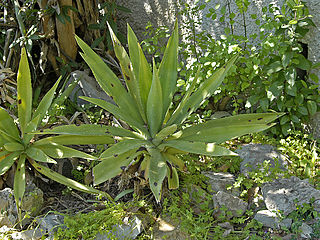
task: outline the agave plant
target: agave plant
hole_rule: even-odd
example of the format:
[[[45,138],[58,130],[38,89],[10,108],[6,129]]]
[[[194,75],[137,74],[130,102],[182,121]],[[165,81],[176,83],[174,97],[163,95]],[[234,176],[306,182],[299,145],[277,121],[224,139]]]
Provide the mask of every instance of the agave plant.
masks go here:
[[[162,61],[158,68],[154,61],[151,69],[132,29],[128,26],[128,40],[129,56],[109,26],[109,28],[113,42],[114,50],[120,64],[125,82],[125,87],[112,71],[90,47],[78,37],[75,38],[83,52],[82,56],[89,66],[102,89],[113,98],[115,104],[98,99],[86,97],[81,98],[101,107],[126,123],[130,126],[129,130],[117,127],[107,130],[105,134],[110,134],[116,137],[117,142],[102,153],[99,159],[100,163],[93,167],[92,173],[95,186],[121,173],[128,165],[139,164],[140,173],[149,181],[149,185],[157,201],[161,199],[162,183],[167,175],[169,189],[178,188],[179,184],[177,169],[185,170],[185,163],[179,158],[180,154],[194,153],[211,156],[236,155],[231,151],[218,145],[229,139],[246,134],[264,130],[272,126],[271,122],[282,114],[274,113],[238,115],[226,118],[213,120],[186,128],[182,128],[184,122],[193,111],[200,107],[203,102],[211,96],[221,83],[236,60],[237,56],[232,57],[226,64],[207,79],[195,90],[196,79],[175,109],[171,101],[176,90],[178,57],[178,27],[176,23],[173,33],[167,44]],[[45,131],[48,134],[71,134],[58,127],[54,129]]]
[[[61,136],[55,136],[39,139],[35,138],[35,133],[51,104],[57,87],[61,77],[47,93],[39,104],[36,110],[32,113],[32,94],[31,79],[29,67],[25,49],[22,50],[17,79],[17,91],[18,121],[16,122],[9,114],[6,110],[0,107],[0,175],[4,174],[14,165],[16,165],[16,170],[14,178],[14,195],[18,210],[20,208],[24,193],[26,184],[25,171],[28,161],[35,170],[48,177],[56,181],[81,191],[97,194],[106,194],[97,190],[67,178],[53,171],[40,163],[56,163],[56,158],[61,158],[76,157],[94,160],[97,158],[90,155],[63,145],[80,144],[96,144],[109,142],[113,142],[113,139],[105,133],[105,128],[101,132],[102,126],[88,125],[80,126],[71,133]]]

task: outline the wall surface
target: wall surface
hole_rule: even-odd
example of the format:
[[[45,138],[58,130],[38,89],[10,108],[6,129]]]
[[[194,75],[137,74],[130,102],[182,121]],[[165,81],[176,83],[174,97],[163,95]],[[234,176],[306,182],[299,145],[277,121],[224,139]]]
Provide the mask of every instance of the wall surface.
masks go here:
[[[133,13],[129,14],[120,14],[119,17],[120,29],[124,34],[126,31],[126,23],[129,23],[130,25],[137,34],[140,41],[144,38],[143,33],[149,21],[155,26],[166,25],[164,26],[172,27],[178,12],[178,2],[183,1],[171,0],[118,0],[118,4],[122,5],[130,9]],[[320,58],[320,0],[305,0],[311,14],[316,27],[312,29],[305,39],[305,43],[308,44],[308,58],[313,62],[319,62]],[[278,6],[283,4],[284,0],[253,0],[246,15],[256,14],[261,17],[262,15],[262,8],[271,4]],[[219,15],[215,21],[203,21],[202,26],[197,31],[207,30],[215,38],[219,38],[223,31],[227,23],[222,23],[218,21]],[[246,17],[248,35],[254,33],[258,33],[259,29],[252,19],[250,17]],[[210,6],[213,7],[220,3],[221,5],[225,4],[225,0],[213,0],[208,3],[208,7],[198,14],[205,16]],[[235,25],[235,34],[243,34],[245,28],[240,24]],[[243,22],[240,13],[236,18],[236,22]],[[237,8],[232,0],[231,9],[235,10]],[[192,0],[182,0],[191,4],[195,1]],[[320,71],[317,71],[318,76],[320,77]],[[182,33],[185,30],[181,29]]]

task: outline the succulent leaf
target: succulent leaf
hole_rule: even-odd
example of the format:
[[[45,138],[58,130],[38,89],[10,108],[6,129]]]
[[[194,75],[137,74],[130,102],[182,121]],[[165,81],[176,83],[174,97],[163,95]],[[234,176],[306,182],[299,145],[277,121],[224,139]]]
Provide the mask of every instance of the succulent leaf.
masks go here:
[[[164,55],[159,67],[159,78],[161,85],[162,90],[163,108],[163,114],[161,119],[164,119],[171,104],[173,95],[174,95],[176,88],[177,77],[178,57],[179,34],[178,31],[178,23],[176,20],[173,33],[168,42],[165,50]],[[173,123],[169,124],[170,125]]]
[[[86,159],[91,160],[96,160],[97,158],[88,154],[62,145],[56,144],[52,143],[54,144],[45,144],[41,145],[33,144],[33,147],[35,147],[41,150],[47,155],[50,157],[55,158],[64,158],[77,157]]]
[[[166,147],[171,147],[180,150],[192,153],[205,155],[212,156],[219,156],[232,155],[237,156],[237,154],[229,150],[214,143],[198,142],[187,141],[179,140],[169,140],[162,144],[162,145]]]
[[[0,176],[7,172],[11,167],[16,160],[20,154],[19,152],[11,152],[4,150],[2,150],[0,156],[1,156],[0,165]]]
[[[167,166],[167,170],[168,184],[168,188],[172,190],[172,189],[176,189],[179,188],[179,178],[176,168],[172,166]]]
[[[17,167],[14,178],[14,195],[16,203],[19,210],[21,207],[22,199],[24,195],[26,182],[25,173],[25,163],[26,157],[23,153],[21,156],[20,154],[19,160],[17,164]]]
[[[150,67],[145,56],[143,52],[136,36],[131,28],[128,23],[128,44],[130,56],[134,73],[136,77],[142,104],[144,109],[146,109],[149,92],[151,87],[152,79],[152,73],[150,69]]]
[[[150,134],[153,139],[160,129],[163,122],[163,107],[162,90],[160,81],[158,75],[158,70],[156,69],[155,62],[153,62],[153,76],[152,83],[149,94],[147,104],[147,117],[149,129]]]
[[[151,148],[147,150],[150,154],[149,171],[149,184],[152,191],[155,197],[157,202],[160,202],[162,185],[164,179],[167,173],[167,166],[164,158],[163,157],[161,152],[156,148]]]
[[[0,108],[0,130],[10,136],[14,139],[18,140],[20,139],[20,135],[18,129],[15,124],[13,118],[9,115],[7,111],[1,107]],[[1,134],[2,136],[2,133]]]
[[[115,102],[124,113],[136,120],[143,125],[144,123],[139,111],[136,103],[130,94],[126,90],[121,83],[117,77],[112,71],[93,50],[84,42],[76,36],[76,41],[77,39],[78,44],[83,51],[81,55],[86,62],[89,66],[93,73],[97,81],[101,87],[108,95],[112,97]]]
[[[142,147],[145,147],[148,142],[144,140],[138,139],[129,139],[118,142],[106,150],[100,155],[100,159],[108,158],[114,156],[122,154],[130,150],[134,149],[138,149]]]
[[[17,94],[18,116],[20,125],[20,129],[22,133],[22,135],[24,135],[26,126],[29,121],[31,120],[32,100],[32,93],[31,76],[27,55],[25,48],[21,48],[21,57],[19,65],[17,80]]]
[[[34,147],[29,147],[26,151],[27,156],[32,159],[39,162],[52,163],[56,164],[57,162],[53,159],[49,157],[41,150]]]
[[[233,138],[242,136],[246,134],[253,133],[265,130],[272,126],[271,122],[284,114],[280,113],[264,113],[262,114],[245,114],[212,120],[183,129],[180,133],[177,134],[181,140],[193,141],[206,142],[213,142],[218,144],[224,142]]]

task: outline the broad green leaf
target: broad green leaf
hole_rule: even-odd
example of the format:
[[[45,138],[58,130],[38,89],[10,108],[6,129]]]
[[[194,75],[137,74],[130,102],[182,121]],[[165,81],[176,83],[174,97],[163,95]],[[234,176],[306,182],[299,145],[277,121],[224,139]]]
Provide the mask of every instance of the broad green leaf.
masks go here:
[[[158,75],[158,71],[156,68],[155,63],[153,63],[153,76],[152,83],[149,94],[147,104],[147,117],[149,130],[152,138],[154,138],[160,129],[163,122],[164,115],[163,114],[163,104],[161,83],[160,83]]]
[[[116,176],[122,172],[136,156],[140,154],[141,153],[136,153],[136,151],[134,150],[130,150],[117,156],[112,156],[105,159],[93,168],[94,184],[95,185],[97,185],[106,181]]]
[[[27,156],[32,159],[39,162],[53,163],[56,164],[57,162],[53,159],[49,157],[41,150],[37,148],[33,147],[29,147],[26,151]]]
[[[317,103],[314,101],[308,100],[307,103],[307,107],[309,114],[310,115],[312,116],[313,115],[317,112],[318,106],[317,108]]]
[[[21,48],[21,58],[20,60],[18,73],[17,80],[17,96],[18,114],[21,132],[23,137],[27,123],[31,120],[32,100],[32,93],[31,76],[27,55],[25,48]]]
[[[168,188],[171,189],[178,189],[179,187],[179,178],[176,168],[171,166],[167,166],[167,170],[168,184]]]
[[[165,160],[162,155],[160,151],[156,148],[151,148],[147,150],[150,154],[149,173],[149,184],[152,191],[155,197],[157,202],[160,202],[161,198],[161,194],[162,184],[165,177],[167,173],[167,166]]]
[[[46,94],[42,99],[38,106],[33,115],[33,118],[35,118],[38,116],[40,116],[39,119],[41,121],[45,115],[51,105],[53,98],[55,94],[55,92],[62,78],[61,76],[56,82],[54,85]]]
[[[119,61],[126,84],[129,91],[133,97],[135,99],[141,115],[145,122],[146,122],[145,108],[142,104],[142,103],[139,90],[138,82],[136,76],[138,76],[134,74],[133,67],[130,59],[126,51],[121,44],[114,33],[110,25],[108,23],[108,26],[111,37],[113,44],[114,49],[116,56]]]
[[[5,150],[4,150],[0,152],[0,176],[7,172],[11,167],[17,158],[20,154],[19,152],[12,152],[12,153]]]
[[[163,58],[159,67],[159,80],[161,84],[163,104],[163,115],[161,119],[165,119],[164,118],[169,108],[172,101],[172,98],[175,92],[177,79],[178,56],[179,35],[178,30],[178,24],[176,20],[175,24],[174,31],[167,44],[164,54]]]
[[[144,140],[136,139],[127,139],[129,140],[124,140],[117,143],[113,145],[103,152],[100,157],[101,159],[108,158],[113,156],[116,157],[130,150],[135,149],[137,150],[138,149],[141,147],[145,147],[148,142]]]
[[[146,109],[149,92],[151,87],[152,79],[152,73],[150,69],[150,67],[145,56],[143,52],[136,36],[131,28],[128,23],[128,44],[130,56],[134,73],[136,77],[138,84],[139,91],[141,99],[144,109]]]
[[[14,121],[11,116],[10,116],[6,110],[1,107],[0,108],[0,130],[4,131],[5,133],[9,135],[13,138],[17,140],[21,139],[20,138],[18,129],[15,124]],[[0,134],[2,135],[1,132]]]
[[[35,169],[42,174],[55,181],[64,185],[83,192],[91,194],[95,194],[105,196],[110,200],[112,201],[112,198],[106,193],[98,190],[89,186],[84,185],[78,182],[71,179],[65,177],[44,166],[39,164],[34,161],[30,161],[30,162]]]
[[[107,135],[103,136],[98,135],[96,136],[92,135],[88,136],[76,135],[62,135],[58,136],[48,137],[38,140],[35,145],[37,146],[52,143],[50,144],[69,145],[77,145],[96,144],[113,144],[114,142],[113,138]]]
[[[175,124],[168,126],[164,128],[156,134],[155,138],[161,140],[162,140],[173,134],[177,129],[177,125]]]
[[[60,134],[65,135],[86,136],[112,136],[127,137],[136,138],[141,137],[139,134],[129,130],[122,128],[117,127],[98,124],[85,124],[81,125],[68,125],[58,126],[51,129],[45,129],[39,132],[35,132],[38,134]]]
[[[205,123],[198,124],[184,129],[178,133],[174,134],[174,137],[184,140],[204,142],[214,142],[218,144],[230,139],[241,136],[247,134],[256,132],[264,130],[272,126],[271,122],[284,114],[282,113],[263,113],[259,114],[245,114],[222,118],[218,119],[210,120]]]
[[[179,140],[169,140],[162,144],[163,146],[168,147],[176,148],[177,149],[191,153],[200,154],[210,156],[217,156],[234,155],[238,155],[233,152],[229,150],[214,143],[200,142],[187,141]]]
[[[20,154],[19,160],[17,164],[17,167],[14,178],[14,195],[17,207],[20,209],[22,201],[24,195],[26,182],[25,171],[25,163],[26,157],[23,153],[21,156]]]
[[[108,95],[112,97],[115,102],[119,107],[122,110],[129,116],[130,116],[143,125],[143,121],[138,108],[134,100],[131,96],[126,90],[123,86],[120,81],[117,77],[112,71],[93,50],[84,42],[76,36],[76,41],[77,39],[78,44],[83,51],[81,55],[91,69],[97,81],[101,87]]]
[[[4,149],[10,152],[24,151],[22,150],[24,150],[24,146],[20,143],[16,142],[11,142],[4,144]]]
[[[66,158],[75,157],[82,158],[90,160],[96,160],[97,158],[95,157],[80,151],[64,146],[57,144],[53,143],[51,144],[47,144],[39,145],[33,144],[33,147],[35,147],[41,150],[47,155],[53,158]]]
[[[238,57],[238,55],[235,55],[221,68],[217,70],[214,74],[203,82],[199,87],[196,92],[195,92],[187,99],[185,104],[182,108],[175,110],[173,114],[167,123],[167,125],[177,124],[181,124],[189,115],[205,102],[206,99],[209,98],[220,85],[224,79],[230,69],[234,64]]]
[[[120,109],[116,106],[103,100],[99,99],[92,98],[86,97],[79,97],[82,99],[97,105],[102,108],[114,115],[115,117],[124,121],[130,125],[132,127],[139,130],[145,134],[147,135],[149,134],[145,126],[138,121],[130,115]]]

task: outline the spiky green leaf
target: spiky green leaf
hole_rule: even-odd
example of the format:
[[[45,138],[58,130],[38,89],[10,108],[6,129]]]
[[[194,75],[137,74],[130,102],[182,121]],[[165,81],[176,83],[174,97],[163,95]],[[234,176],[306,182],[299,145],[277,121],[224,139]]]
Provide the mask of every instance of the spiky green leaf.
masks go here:
[[[126,115],[130,116],[143,125],[143,121],[136,103],[130,94],[126,90],[122,85],[118,78],[112,71],[93,50],[84,42],[80,38],[76,36],[76,40],[83,52],[81,55],[86,62],[89,66],[102,89],[110,96],[111,96],[120,109],[123,110]]]
[[[186,152],[204,155],[213,156],[238,155],[237,154],[229,150],[214,143],[198,142],[187,141],[179,140],[169,140],[159,146],[170,147],[178,149]]]
[[[89,186],[84,185],[78,182],[71,179],[67,178],[60,174],[55,172],[52,170],[44,166],[39,164],[34,161],[30,161],[30,162],[35,169],[42,174],[55,181],[64,185],[72,188],[86,193],[100,195],[105,196],[111,200],[113,199],[106,193],[98,190]]]
[[[18,114],[20,126],[20,129],[22,133],[22,136],[25,132],[25,130],[27,123],[31,120],[32,100],[32,93],[31,76],[27,55],[25,48],[21,48],[21,57],[19,65],[17,80],[17,96]]]
[[[200,124],[186,128],[176,134],[179,139],[184,140],[192,141],[207,142],[221,143],[227,140],[247,134],[262,131],[272,126],[271,122],[284,114],[281,113],[263,113],[259,114],[245,114],[239,115],[223,118],[218,119],[210,120],[205,123]]]
[[[154,61],[153,63],[153,76],[152,83],[149,94],[147,104],[147,116],[149,131],[153,139],[155,136],[159,131],[163,122],[163,100],[161,84],[159,80],[158,73],[158,69],[157,71]]]
[[[126,152],[116,156],[112,156],[104,159],[97,165],[93,168],[94,185],[97,185],[102,183],[116,176],[126,169],[126,167],[132,162],[134,158],[141,154],[142,153],[136,153],[136,150],[130,150]]]
[[[149,171],[149,184],[152,191],[155,197],[157,202],[160,202],[161,198],[161,194],[162,184],[165,177],[167,173],[167,166],[164,158],[159,150],[155,148],[151,148],[147,150],[150,154]]]
[[[1,107],[0,108],[0,129],[8,135],[9,135],[14,139],[19,140],[20,138],[18,129],[15,124],[14,121],[7,111]],[[0,135],[3,135],[1,133],[0,131]]]
[[[144,108],[145,109],[146,109],[149,92],[151,87],[152,79],[152,73],[150,69],[150,67],[144,54],[139,43],[137,38],[132,29],[128,23],[128,44],[130,56],[134,73],[136,77],[142,104]]]
[[[36,146],[42,145],[45,144],[50,144],[71,145],[77,145],[98,144],[110,144],[114,143],[114,142],[113,138],[107,135],[103,136],[98,136],[100,135],[94,136],[94,135],[89,136],[75,135],[61,135],[59,136],[47,137],[39,140],[36,142]]]
[[[238,57],[238,55],[235,55],[221,68],[217,70],[214,74],[203,82],[199,87],[196,92],[193,93],[186,101],[183,107],[176,109],[166,125],[176,124],[180,124],[194,111],[200,106],[201,106],[204,101],[211,96],[214,92],[220,85],[224,79],[228,72],[234,64]]]
[[[64,146],[57,144],[53,143],[51,144],[45,144],[41,145],[33,144],[33,147],[35,147],[41,150],[47,155],[53,158],[66,158],[75,157],[82,158],[90,160],[96,160],[97,158],[95,157],[80,151]]]
[[[124,140],[113,145],[102,153],[100,157],[102,159],[112,157],[112,156],[116,157],[130,150],[135,149],[137,150],[138,149],[142,147],[145,147],[148,143],[147,141],[138,139],[126,139],[128,140]]]
[[[11,167],[16,160],[17,158],[20,154],[19,152],[12,152],[12,153],[5,150],[4,150],[0,152],[0,176],[7,172]]]
[[[26,151],[27,156],[32,159],[39,162],[52,163],[56,164],[57,162],[53,159],[48,156],[41,150],[37,148],[33,147],[29,147]]]
[[[163,113],[162,118],[163,120],[169,108],[172,101],[173,94],[175,93],[177,78],[178,56],[179,35],[178,30],[178,24],[176,20],[173,33],[168,42],[165,50],[163,58],[159,67],[159,79],[161,83],[162,93],[163,105],[163,109],[162,107]]]
[[[26,182],[25,171],[25,164],[26,156],[23,154],[21,154],[19,158],[19,160],[17,164],[17,167],[14,178],[14,195],[16,203],[16,204],[18,207],[18,209],[20,209],[22,201],[24,195]]]

